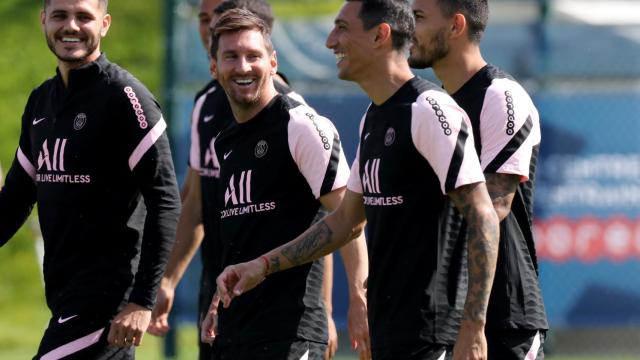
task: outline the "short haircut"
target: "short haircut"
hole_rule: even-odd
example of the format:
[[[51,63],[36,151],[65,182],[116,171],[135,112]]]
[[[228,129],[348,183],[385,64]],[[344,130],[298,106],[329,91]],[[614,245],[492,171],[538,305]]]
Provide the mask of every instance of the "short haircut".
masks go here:
[[[391,27],[392,39],[392,45],[395,50],[406,51],[411,46],[414,35],[415,27],[415,22],[411,6],[408,0],[345,0],[349,2],[359,1],[363,4],[358,17],[363,21],[364,30],[368,30],[383,23],[387,23]]]
[[[267,25],[270,33],[274,22],[274,18],[271,6],[264,0],[225,0],[214,9],[214,14],[221,15],[225,12],[232,9],[244,9],[253,13],[263,20]]]
[[[101,5],[102,5],[105,10],[105,12],[108,8],[108,0],[98,0],[100,4]],[[43,8],[45,8],[50,4],[51,0],[44,0],[43,3]]]
[[[250,11],[243,9],[232,9],[223,13],[216,23],[212,31],[212,37],[210,53],[211,57],[215,59],[218,50],[220,37],[226,33],[238,32],[244,30],[254,30],[258,31],[262,34],[266,48],[269,53],[273,53],[273,46],[268,26],[262,19]]]
[[[489,12],[487,0],[438,0],[437,2],[442,14],[446,17],[450,17],[457,13],[461,13],[465,16],[468,28],[468,36],[470,40],[476,43],[480,42],[486,28],[488,21]]]

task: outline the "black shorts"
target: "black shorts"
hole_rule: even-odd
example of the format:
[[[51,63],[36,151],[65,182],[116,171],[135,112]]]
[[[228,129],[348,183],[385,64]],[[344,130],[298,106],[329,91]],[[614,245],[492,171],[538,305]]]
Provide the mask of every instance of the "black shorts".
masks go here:
[[[492,330],[486,331],[486,335],[488,347],[488,360],[544,360],[544,354],[543,348],[545,337],[545,332],[536,330],[505,329],[496,331]]]
[[[218,359],[223,360],[323,360],[327,345],[322,343],[313,342],[301,339],[273,342],[269,342],[252,345],[245,345],[225,347],[218,348]]]
[[[109,346],[107,340],[110,322],[114,314],[105,315],[89,314],[56,314],[51,319],[41,341],[37,355],[32,359],[37,360],[54,360],[63,358],[67,360],[77,359],[88,360],[133,360],[135,356],[135,347],[121,348]]]
[[[401,359],[406,360],[451,360],[453,356],[453,346],[449,345],[423,343],[422,344],[408,345],[396,348],[386,348],[372,349],[372,356],[373,360],[397,360]]]

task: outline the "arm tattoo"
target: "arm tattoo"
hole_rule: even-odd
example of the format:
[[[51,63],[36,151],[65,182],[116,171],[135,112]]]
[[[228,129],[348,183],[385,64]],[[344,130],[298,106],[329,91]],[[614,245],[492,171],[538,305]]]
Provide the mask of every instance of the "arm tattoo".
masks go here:
[[[324,220],[318,223],[305,233],[301,239],[290,245],[286,245],[281,252],[293,266],[296,266],[305,263],[314,259],[314,255],[318,253],[324,246],[331,242],[333,232]]]
[[[482,207],[490,207],[489,199],[482,195],[482,189],[475,186],[465,186],[455,190],[450,195],[467,221],[468,231],[468,263],[469,283],[463,318],[473,321],[486,322],[486,313],[494,276],[497,259],[499,234],[497,219],[493,211],[482,211]]]
[[[511,210],[511,205],[520,180],[519,175],[488,173],[490,174],[485,174],[487,190],[488,190],[494,207],[500,219],[504,219]]]

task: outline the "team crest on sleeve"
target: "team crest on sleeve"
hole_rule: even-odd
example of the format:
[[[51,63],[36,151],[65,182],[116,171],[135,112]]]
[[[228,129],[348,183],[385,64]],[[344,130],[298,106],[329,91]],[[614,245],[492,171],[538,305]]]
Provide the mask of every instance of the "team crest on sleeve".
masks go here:
[[[87,121],[87,117],[85,113],[80,113],[76,115],[76,116],[73,123],[73,126],[75,130],[81,130],[85,125]]]
[[[443,111],[435,99],[427,95],[426,100],[428,101],[432,108],[435,114],[436,115],[445,135],[448,136],[452,134],[452,131],[445,115]]]
[[[515,119],[514,114],[515,116],[514,107],[512,93],[508,90],[506,91],[505,92],[505,98],[507,105],[507,127],[506,131],[507,135],[511,136],[514,134],[515,130]]]
[[[396,134],[395,129],[391,127],[387,129],[385,136],[384,142],[385,146],[390,146],[395,142]]]
[[[260,140],[256,145],[255,149],[254,150],[254,154],[257,158],[261,158],[265,156],[267,154],[268,150],[268,143],[264,140]]]
[[[146,129],[148,126],[148,122],[146,121],[146,117],[137,96],[132,87],[128,86],[124,88],[124,91],[128,97],[130,102],[137,117],[138,122],[141,129]]]

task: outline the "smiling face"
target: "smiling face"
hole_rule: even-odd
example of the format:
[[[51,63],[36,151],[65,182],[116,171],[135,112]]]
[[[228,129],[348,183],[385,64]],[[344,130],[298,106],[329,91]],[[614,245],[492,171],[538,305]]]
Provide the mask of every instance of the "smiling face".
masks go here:
[[[411,48],[409,62],[411,67],[416,68],[425,68],[432,67],[440,60],[444,58],[449,54],[448,31],[450,24],[450,20],[445,18],[437,4],[437,0],[415,0],[413,4],[413,8],[416,24],[415,35],[413,45]]]
[[[198,15],[199,24],[198,28],[202,43],[204,47],[208,52],[209,47],[210,35],[210,26],[212,26],[213,11],[223,0],[201,0],[200,7]]]
[[[275,52],[268,47],[262,33],[256,29],[245,29],[241,30],[223,33],[218,40],[218,46],[215,59],[212,59],[212,71],[225,91],[232,105],[246,110],[258,106],[264,106],[270,100],[269,96],[272,85],[272,75],[276,73],[277,63]]]
[[[369,30],[365,30],[363,23],[359,16],[362,5],[362,1],[349,1],[344,4],[334,21],[334,27],[328,36],[326,43],[326,47],[332,50],[336,57],[336,65],[338,68],[338,77],[343,80],[357,81],[365,76],[370,63],[374,60],[372,55],[373,45],[377,30],[375,27]]]
[[[60,62],[76,66],[88,63],[100,57],[100,42],[102,37],[106,36],[111,20],[110,15],[106,14],[106,10],[100,0],[51,0],[41,14],[41,22],[48,46]]]

